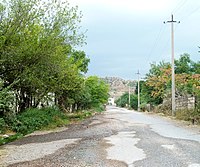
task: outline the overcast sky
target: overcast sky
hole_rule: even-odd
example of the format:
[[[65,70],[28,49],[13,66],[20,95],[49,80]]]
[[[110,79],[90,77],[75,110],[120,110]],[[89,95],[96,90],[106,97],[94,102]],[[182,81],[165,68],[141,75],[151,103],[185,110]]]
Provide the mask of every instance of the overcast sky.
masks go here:
[[[91,60],[89,67],[89,71],[87,75],[96,75],[101,77],[110,76],[115,76],[127,79],[137,79],[137,70],[140,70],[141,75],[144,76],[148,71],[152,62],[159,62],[163,60],[167,61],[171,61],[170,38],[170,24],[163,24],[164,21],[170,20],[171,14],[174,13],[174,19],[182,23],[175,25],[175,58],[179,58],[180,54],[189,53],[192,60],[196,61],[200,60],[200,53],[198,53],[200,44],[200,0],[69,0],[71,6],[78,5],[83,14],[83,19],[81,25],[84,29],[88,29],[87,36],[87,45],[81,49],[84,50]]]

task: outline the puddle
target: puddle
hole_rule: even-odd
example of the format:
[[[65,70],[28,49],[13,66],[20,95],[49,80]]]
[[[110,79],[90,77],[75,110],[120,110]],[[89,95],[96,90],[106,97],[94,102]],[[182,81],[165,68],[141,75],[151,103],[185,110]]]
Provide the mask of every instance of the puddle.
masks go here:
[[[116,135],[113,135],[113,136],[105,138],[105,139],[109,141],[106,143],[109,143],[113,145],[107,149],[107,159],[117,160],[125,162],[129,167],[133,167],[134,165],[132,164],[136,161],[144,159],[146,156],[143,150],[135,146],[139,141],[141,139],[137,138],[133,138],[135,137],[135,132],[120,132]]]

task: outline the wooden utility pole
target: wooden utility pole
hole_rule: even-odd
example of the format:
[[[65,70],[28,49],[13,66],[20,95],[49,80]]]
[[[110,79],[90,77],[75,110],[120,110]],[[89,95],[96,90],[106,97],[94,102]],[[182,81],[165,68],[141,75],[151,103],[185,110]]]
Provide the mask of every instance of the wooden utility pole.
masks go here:
[[[172,100],[172,115],[175,115],[175,107],[176,109],[175,102],[175,77],[174,62],[174,23],[180,23],[180,20],[179,22],[175,21],[174,21],[173,17],[173,13],[171,16],[171,20],[163,23],[171,23],[171,64],[172,68],[171,66],[172,70],[172,98],[171,96]]]
[[[137,73],[136,73],[138,76],[138,113],[140,110],[140,76],[139,69]]]
[[[129,109],[130,107],[130,84],[129,86]]]

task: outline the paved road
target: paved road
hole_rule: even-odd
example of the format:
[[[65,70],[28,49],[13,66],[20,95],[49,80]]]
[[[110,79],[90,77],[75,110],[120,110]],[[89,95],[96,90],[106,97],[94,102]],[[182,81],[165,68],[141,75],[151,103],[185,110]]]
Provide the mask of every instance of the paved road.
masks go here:
[[[0,150],[4,153],[4,157],[0,157],[0,166],[21,167],[103,167],[126,167],[124,166],[135,167],[200,167],[200,132],[197,127],[196,130],[188,128],[167,119],[155,115],[140,113],[114,107],[108,107],[106,113],[94,116],[94,117],[79,124],[70,126],[59,131],[45,134],[37,133],[5,146]]]

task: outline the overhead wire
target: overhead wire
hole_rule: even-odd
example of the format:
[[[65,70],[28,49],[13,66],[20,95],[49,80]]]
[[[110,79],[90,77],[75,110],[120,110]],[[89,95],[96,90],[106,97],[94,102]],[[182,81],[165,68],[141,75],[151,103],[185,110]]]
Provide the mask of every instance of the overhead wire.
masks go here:
[[[187,19],[195,13],[200,10],[200,6],[198,6],[198,7],[194,9],[188,14],[183,18],[182,19],[182,20],[186,20]]]
[[[164,28],[164,26],[163,24],[160,28],[160,29],[157,35],[148,55],[147,61],[149,61],[150,57],[152,57],[152,55],[154,51],[157,47],[160,40],[162,36],[164,31],[163,32]],[[180,0],[172,11],[172,14],[175,14],[181,11],[186,3],[189,1],[187,0]],[[164,45],[162,49],[161,50],[160,56],[161,55],[163,55],[166,48],[169,43],[170,38],[167,38],[167,41],[164,42]],[[187,18],[191,16],[193,14],[199,10],[200,10],[200,6],[198,6],[198,7],[191,11],[187,16],[180,20],[182,21],[182,20]],[[176,31],[176,26],[175,29]]]
[[[172,12],[170,13],[175,14],[179,11],[181,10],[188,0],[180,0],[179,2],[172,11]],[[165,40],[163,47],[161,50],[160,55],[163,57],[165,51],[168,46],[169,42],[170,44],[169,40],[170,42],[170,37],[168,37],[167,40]],[[174,31],[176,31],[176,28],[178,27],[175,27]]]
[[[176,7],[173,9],[171,13],[174,14],[178,12],[186,3],[188,0],[180,0]]]
[[[149,60],[152,55],[154,51],[157,47],[160,40],[163,34],[164,26],[165,25],[161,25],[161,27],[156,37],[151,49],[150,50],[149,55],[148,53],[147,61],[149,61]],[[172,11],[172,13],[175,13],[183,7],[188,0],[180,0],[178,4],[176,6]],[[166,48],[166,47],[167,46],[163,47]]]
[[[156,48],[161,37],[163,33],[164,27],[162,24],[161,26],[158,33],[152,46],[148,55],[147,60],[148,62],[149,60],[149,59],[152,55],[152,54]]]
[[[175,14],[180,11],[181,8],[185,5],[188,0],[183,0],[179,2],[177,6],[173,9],[172,13]],[[199,6],[195,8],[185,16],[181,18],[181,20],[185,20],[186,19],[195,13],[200,9],[200,4]]]

